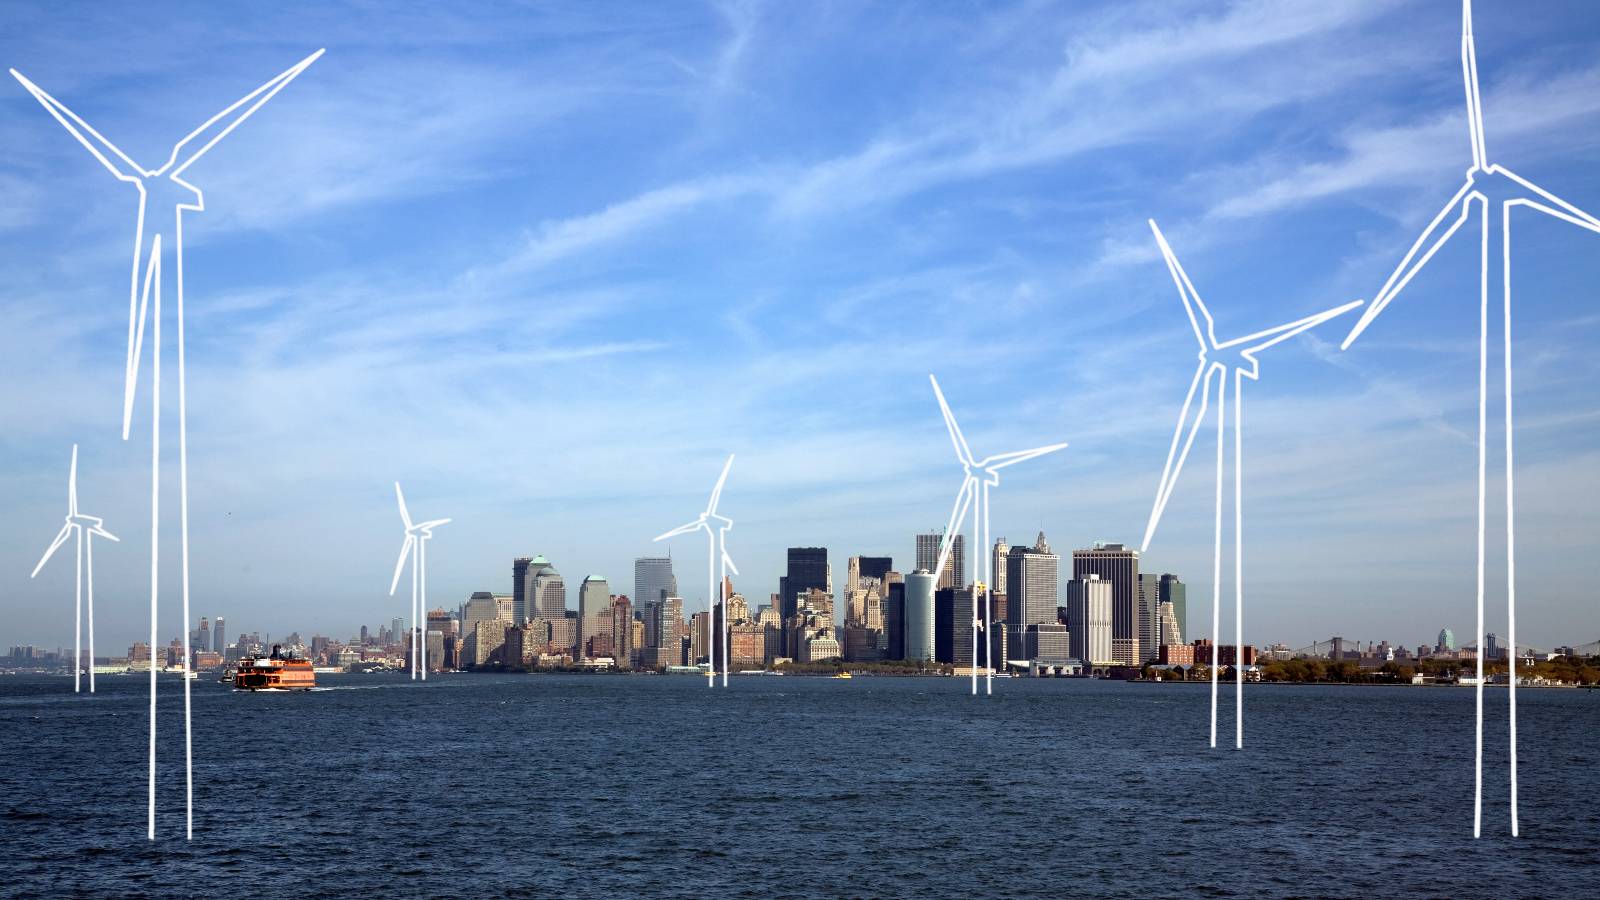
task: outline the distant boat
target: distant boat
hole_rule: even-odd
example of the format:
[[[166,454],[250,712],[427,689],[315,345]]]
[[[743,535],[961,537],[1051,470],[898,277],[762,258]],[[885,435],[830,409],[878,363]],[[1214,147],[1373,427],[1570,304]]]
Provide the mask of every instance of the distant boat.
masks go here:
[[[852,673],[848,671],[842,671],[837,673],[832,677],[836,679],[849,679],[853,677]]]

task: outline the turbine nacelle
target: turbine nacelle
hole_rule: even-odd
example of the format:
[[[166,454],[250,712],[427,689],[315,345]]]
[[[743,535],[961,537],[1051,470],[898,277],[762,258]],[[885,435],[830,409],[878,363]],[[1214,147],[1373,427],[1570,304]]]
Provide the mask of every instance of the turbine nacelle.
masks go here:
[[[1212,315],[1153,218],[1149,223],[1174,283],[1177,288],[1199,345],[1198,364],[1181,411],[1140,551],[1146,552],[1209,406],[1214,380],[1219,391],[1224,391],[1229,373],[1259,381],[1260,365],[1256,354],[1362,305],[1359,299],[1292,322],[1227,341],[1217,341]],[[1201,399],[1197,409],[1194,403],[1197,393]]]

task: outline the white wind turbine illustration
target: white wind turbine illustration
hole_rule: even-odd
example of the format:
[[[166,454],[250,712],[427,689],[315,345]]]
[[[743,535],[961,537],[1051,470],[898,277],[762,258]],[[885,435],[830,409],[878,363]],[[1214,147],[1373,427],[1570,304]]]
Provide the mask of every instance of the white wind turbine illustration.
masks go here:
[[[427,671],[425,618],[426,614],[426,541],[432,537],[432,529],[452,521],[446,518],[413,523],[409,514],[400,485],[397,481],[395,487],[399,510],[406,533],[391,583],[390,596],[394,595],[407,558],[415,551],[412,561],[411,643],[412,679],[416,681],[420,670],[422,680],[426,680]]]
[[[74,691],[79,692],[82,666],[81,643],[86,571],[87,577],[88,637],[89,655],[89,692],[95,693],[94,650],[94,614],[92,538],[97,535],[116,542],[118,538],[104,529],[101,518],[79,513],[76,481],[78,448],[74,443],[69,474],[68,507],[65,523],[31,573],[30,578],[36,577],[57,549],[71,536],[76,535],[77,576],[76,581],[74,659]]]
[[[717,508],[734,460],[734,454],[730,454],[713,489],[706,509],[694,519],[654,538],[657,542],[698,530],[705,532],[708,540],[708,634],[713,642],[720,642],[722,647],[723,686],[727,688],[729,663],[728,630],[726,599],[719,594],[728,574],[739,574],[726,548],[726,536],[734,521],[718,513]],[[716,675],[715,654],[709,646],[707,652],[711,662],[708,668],[708,687],[714,687]],[[719,607],[724,611],[720,638],[713,633],[717,626],[716,612]]]
[[[930,380],[956,453],[964,474],[941,545],[940,555],[934,573],[936,579],[942,573],[952,551],[955,536],[963,526],[968,510],[975,504],[977,509],[973,517],[973,528],[982,586],[981,611],[979,591],[973,590],[973,621],[972,694],[976,697],[979,636],[981,630],[991,656],[993,643],[990,639],[992,604],[992,556],[990,552],[990,490],[999,484],[1001,469],[1043,455],[1065,449],[1069,444],[1061,443],[1026,450],[992,455],[980,461],[975,459],[934,376],[930,373]],[[994,660],[987,659],[984,690],[991,695]],[[962,585],[953,585],[953,589],[961,589]]]
[[[1600,220],[1503,167],[1489,162],[1486,148],[1470,0],[1463,0],[1461,54],[1472,162],[1459,189],[1426,227],[1341,345],[1346,350],[1450,238],[1476,213],[1480,218],[1480,340],[1478,458],[1477,641],[1480,650],[1485,642],[1484,606],[1486,542],[1487,407],[1492,384],[1488,376],[1491,337],[1499,338],[1503,354],[1503,382],[1493,387],[1504,403],[1505,500],[1505,550],[1507,567],[1508,638],[1510,647],[1509,710],[1510,825],[1512,836],[1518,836],[1516,664],[1516,625],[1512,374],[1511,209],[1522,206],[1600,234]],[[1484,657],[1478,653],[1478,670],[1473,837],[1481,835]],[[1501,315],[1490,316],[1490,290],[1501,292]],[[1452,211],[1456,218],[1445,224]]]
[[[183,680],[185,704],[186,839],[192,839],[193,788],[188,629],[189,613],[186,405],[183,257],[183,213],[204,211],[203,193],[181,177],[186,170],[323,54],[320,49],[218,113],[176,143],[165,163],[158,169],[144,169],[72,111],[13,68],[10,72],[116,179],[131,184],[139,193],[130,293],[130,308],[123,411],[123,440],[128,440],[148,313],[153,322],[152,435],[151,654],[157,646],[156,612],[159,583],[159,525],[162,299],[162,274],[169,254],[176,277],[176,312],[182,604],[185,676]],[[150,679],[150,709],[147,838],[155,838],[156,670],[152,660]]]
[[[1147,551],[1188,454],[1205,419],[1215,383],[1217,409],[1216,424],[1217,452],[1213,590],[1210,747],[1216,747],[1217,727],[1221,575],[1224,538],[1224,471],[1228,439],[1227,404],[1231,375],[1233,399],[1232,446],[1233,517],[1231,535],[1234,554],[1236,711],[1236,748],[1242,748],[1243,716],[1242,599],[1243,595],[1242,510],[1242,389],[1244,379],[1259,380],[1259,364],[1256,354],[1361,305],[1359,299],[1296,321],[1223,342],[1216,339],[1213,318],[1153,219],[1149,222],[1181,297],[1200,347],[1199,360],[1179,417],[1140,552]],[[1200,395],[1199,409],[1190,415],[1197,391]]]

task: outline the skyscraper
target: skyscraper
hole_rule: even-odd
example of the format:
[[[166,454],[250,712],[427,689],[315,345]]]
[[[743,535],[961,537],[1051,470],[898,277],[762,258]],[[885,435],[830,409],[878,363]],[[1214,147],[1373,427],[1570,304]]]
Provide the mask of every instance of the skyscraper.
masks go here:
[[[1186,618],[1186,589],[1184,583],[1174,575],[1167,573],[1161,576],[1160,592],[1159,598],[1162,603],[1172,603],[1172,613],[1175,621],[1178,635],[1184,635],[1188,634]],[[1177,642],[1182,643],[1181,637]]]
[[[528,595],[525,600],[530,615],[551,620],[563,619],[567,611],[567,594],[563,577],[543,555],[534,558],[530,564],[530,578],[527,587]]]
[[[1138,579],[1137,588],[1137,603],[1139,623],[1139,634],[1141,663],[1156,658],[1159,652],[1161,628],[1160,617],[1160,577],[1153,574],[1141,574]]]
[[[655,610],[657,618],[655,632],[658,648],[675,650],[680,646],[683,629],[683,601],[681,597],[669,596],[664,598]]]
[[[641,608],[650,603],[658,603],[665,597],[679,595],[672,564],[672,558],[668,557],[646,557],[636,558],[634,562],[634,593],[632,600],[635,605]]]
[[[1006,558],[1007,598],[1007,620],[1012,624],[1021,626],[1056,623],[1058,600],[1059,557],[1051,551],[1042,531],[1034,547],[1010,547]]]
[[[792,547],[787,549],[787,565],[786,574],[781,580],[780,612],[785,623],[794,615],[797,607],[796,598],[812,589],[828,592],[830,581],[826,548],[814,547]]]
[[[1007,558],[1010,550],[1006,537],[1001,537],[995,542],[992,552],[991,568],[992,576],[991,591],[996,594],[1008,594],[1008,571]]]
[[[905,576],[904,588],[904,658],[908,660],[931,661],[935,660],[935,599],[936,577],[926,570],[920,570]]]
[[[608,643],[611,630],[611,597],[607,580],[603,575],[590,575],[585,577],[580,587],[577,646],[579,650],[574,657],[579,658],[588,654],[590,640],[604,634]]]
[[[226,651],[227,645],[225,639],[224,618],[219,616],[214,620],[213,633],[213,645],[215,652],[222,653]]]
[[[197,634],[197,639],[192,642],[194,649],[200,652],[209,652],[211,649],[211,635],[209,622],[206,617],[201,617]]]
[[[1112,584],[1112,652],[1117,664],[1132,666],[1138,665],[1142,660],[1139,638],[1137,595],[1139,553],[1119,543],[1097,542],[1093,548],[1073,551],[1073,579],[1081,579],[1090,574],[1096,574]]]
[[[963,534],[955,534],[950,557],[943,571],[938,573],[938,589],[966,587],[965,559],[965,538]],[[937,565],[944,536],[942,532],[916,535],[916,568],[933,572]]]
[[[1067,582],[1067,625],[1072,656],[1078,659],[1086,668],[1120,663],[1115,657],[1113,637],[1113,584],[1093,572]]]
[[[846,590],[848,595],[860,589],[864,579],[878,580],[881,584],[883,579],[893,568],[892,557],[852,556],[848,561]]]
[[[520,624],[533,617],[533,611],[527,603],[528,595],[527,575],[532,561],[531,557],[516,557],[513,561],[513,615],[515,624]]]
[[[886,658],[892,660],[906,659],[905,625],[906,619],[906,586],[903,579],[887,582],[887,593],[882,606],[883,627],[885,636],[884,646]]]

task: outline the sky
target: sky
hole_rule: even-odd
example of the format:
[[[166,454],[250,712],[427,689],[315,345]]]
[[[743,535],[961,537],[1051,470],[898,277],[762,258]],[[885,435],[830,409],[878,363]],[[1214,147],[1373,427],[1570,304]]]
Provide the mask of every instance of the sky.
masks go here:
[[[1156,218],[1227,338],[1373,295],[1471,165],[1459,63],[1460,7],[1451,0],[1139,0],[1109,3],[667,3],[150,5],[137,16],[103,5],[8,4],[0,34],[0,63],[18,69],[152,169],[191,128],[319,47],[328,53],[187,172],[207,207],[185,219],[192,615],[226,616],[230,631],[347,635],[409,613],[409,597],[387,593],[402,535],[393,482],[419,517],[452,517],[430,543],[428,600],[452,609],[474,590],[511,591],[511,558],[544,553],[568,579],[570,605],[588,573],[630,593],[633,558],[665,551],[650,538],[698,514],[727,454],[737,455],[723,500],[740,590],[758,604],[776,589],[787,546],[827,546],[838,583],[850,554],[887,554],[909,570],[916,534],[943,525],[962,478],[927,378],[935,373],[978,456],[1066,440],[1068,450],[1008,469],[993,498],[993,534],[1029,544],[1041,529],[1061,554],[1101,539],[1139,545],[1194,363],[1195,339],[1146,220]],[[1475,627],[1477,240],[1449,244],[1349,350],[1339,349],[1353,315],[1270,350],[1244,396],[1245,640],[1299,647],[1333,635],[1414,645]],[[148,632],[150,527],[150,345],[129,441],[119,435],[135,191],[110,176],[15,82],[0,84],[0,497],[0,644],[72,645],[71,547],[28,578],[62,520],[71,445],[80,445],[80,502],[123,541],[95,545],[97,649],[116,654]],[[1545,647],[1600,637],[1586,563],[1600,536],[1599,235],[1519,212],[1513,264],[1519,643]],[[1583,1],[1479,2],[1475,18],[1489,157],[1584,209],[1600,213],[1600,16]],[[1204,430],[1141,566],[1190,583],[1189,637],[1209,634],[1215,436]],[[176,492],[163,495],[161,641],[179,635]],[[704,608],[704,543],[691,535],[670,544],[688,610]],[[176,485],[172,321],[167,322],[164,484]],[[1487,629],[1504,633],[1504,598],[1491,592]]]

